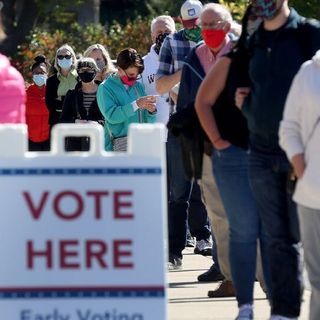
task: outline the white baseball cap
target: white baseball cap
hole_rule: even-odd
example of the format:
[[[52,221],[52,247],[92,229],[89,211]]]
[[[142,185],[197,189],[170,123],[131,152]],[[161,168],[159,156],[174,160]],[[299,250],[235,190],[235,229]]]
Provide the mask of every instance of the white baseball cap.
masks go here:
[[[180,11],[183,25],[186,28],[194,26],[200,16],[203,6],[201,2],[197,0],[186,0],[181,7]]]

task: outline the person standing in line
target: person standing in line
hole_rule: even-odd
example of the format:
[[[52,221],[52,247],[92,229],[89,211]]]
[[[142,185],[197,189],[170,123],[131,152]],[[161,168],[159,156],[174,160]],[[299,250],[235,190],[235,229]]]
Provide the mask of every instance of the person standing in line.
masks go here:
[[[280,145],[286,153],[293,167],[295,174],[298,179],[294,195],[294,200],[298,205],[298,210],[301,234],[304,251],[304,256],[309,277],[312,291],[310,303],[310,320],[316,320],[320,319],[320,274],[319,270],[320,260],[320,255],[318,246],[320,242],[320,172],[319,168],[320,160],[320,153],[319,151],[320,139],[320,52],[319,50],[316,55],[309,61],[302,65],[293,82],[286,101],[283,118],[280,124],[279,137],[280,135]]]
[[[141,82],[144,86],[145,90],[148,95],[158,95],[156,88],[155,76],[157,71],[159,67],[159,55],[162,44],[166,37],[175,33],[175,23],[171,16],[166,15],[162,15],[153,19],[151,23],[151,37],[153,43],[148,54],[143,57],[144,63],[144,70],[142,74]],[[169,117],[170,109],[169,96],[167,92],[157,98],[157,102],[156,107],[157,109],[156,122],[162,123],[166,125],[168,121]]]
[[[168,131],[167,150],[168,178],[169,196],[168,214],[169,236],[169,254],[168,269],[171,270],[182,268],[182,252],[186,245],[187,223],[188,214],[196,216],[203,221],[208,221],[206,209],[202,201],[200,189],[199,185],[185,179],[183,164],[181,161],[180,152],[181,147],[176,137]],[[184,28],[178,32],[166,37],[161,47],[159,55],[159,67],[156,76],[156,89],[159,94],[169,93],[172,88],[180,81],[181,75],[181,70],[186,57],[191,49],[201,40],[201,30],[197,24],[202,8],[202,2],[195,0],[186,0],[181,7],[181,17]],[[206,255],[211,253],[212,244],[210,236],[210,229],[207,222],[201,228],[204,235],[197,242],[195,252]],[[169,113],[173,113],[172,109]]]
[[[45,99],[49,112],[49,125],[51,130],[53,126],[59,122],[61,117],[63,102],[68,90],[74,89],[77,83],[76,60],[76,56],[73,49],[69,45],[65,44],[58,49],[55,56],[54,63],[54,67],[57,72],[50,76],[47,81],[46,88],[46,92]]]
[[[96,98],[98,87],[101,82],[96,80],[96,73],[100,71],[96,64],[94,59],[90,58],[81,58],[77,64],[77,72],[80,80],[74,89],[68,91],[64,100],[64,102],[60,122],[65,123],[98,123],[104,127],[104,118],[99,109]],[[89,139],[86,137],[71,137],[67,139],[67,144],[66,151],[89,151]]]
[[[233,47],[233,44],[229,36],[232,20],[231,14],[225,7],[218,4],[209,3],[205,5],[201,13],[199,20],[204,41],[191,50],[186,59],[183,67],[177,103],[177,113],[173,115],[170,121],[170,126],[182,127],[183,131],[179,136],[182,147],[182,154],[185,171],[190,179],[200,179],[200,183],[204,197],[207,211],[211,220],[215,238],[217,245],[218,258],[208,271],[198,276],[199,281],[214,280],[215,277],[223,281],[216,292],[210,291],[210,297],[234,296],[235,292],[232,284],[230,270],[228,252],[228,223],[218,189],[211,171],[210,158],[207,162],[208,155],[203,150],[199,150],[199,146],[203,143],[202,130],[194,125],[198,123],[194,108],[194,104],[199,87],[204,77],[223,55],[228,54]],[[216,267],[218,262],[225,279],[218,278],[221,271]],[[194,112],[190,116],[190,109]],[[201,142],[197,141],[200,136]]]
[[[127,147],[127,142],[126,138],[128,134],[128,128],[130,123],[153,123],[156,119],[156,96],[147,96],[141,83],[137,81],[144,69],[144,64],[141,56],[134,48],[128,48],[121,51],[117,57],[117,64],[118,72],[109,76],[98,88],[97,99],[99,108],[105,119],[105,149],[108,151],[126,151]],[[119,148],[115,147],[119,144]]]
[[[255,14],[263,18],[263,22],[251,38],[248,47],[247,52],[250,57],[249,66],[250,88],[238,87],[236,94],[236,104],[242,111],[247,120],[250,134],[249,175],[250,184],[255,198],[262,221],[270,238],[269,254],[271,278],[271,319],[297,319],[300,313],[302,291],[299,259],[301,246],[300,242],[299,223],[295,204],[292,200],[292,189],[290,185],[291,166],[285,154],[279,145],[278,132],[287,95],[293,79],[303,62],[310,59],[320,47],[320,28],[318,23],[307,21],[297,13],[294,9],[289,7],[287,0],[252,0],[253,9]]]
[[[222,57],[210,70],[199,89],[196,102],[196,109],[201,123],[214,148],[212,155],[212,165],[215,178],[229,222],[229,257],[231,268],[232,280],[235,287],[239,310],[236,320],[248,320],[253,319],[253,293],[256,270],[257,253],[258,249],[257,244],[260,243],[264,275],[268,289],[268,296],[270,292],[270,282],[268,256],[268,237],[262,225],[250,187],[248,176],[248,140],[249,134],[245,118],[234,103],[234,95],[237,87],[250,84],[247,74],[247,64],[244,60],[243,53],[247,40],[247,25],[251,7],[249,7],[243,21],[243,32],[235,49],[226,56]]]
[[[87,57],[92,58],[94,59],[99,70],[96,74],[96,80],[100,81],[101,82],[106,79],[109,75],[117,71],[113,64],[109,54],[107,50],[103,45],[99,44],[93,44],[86,49],[83,55],[83,57]]]
[[[46,82],[48,75],[48,67],[45,56],[40,55],[35,58],[35,62],[31,67],[33,83],[26,90],[27,97],[26,108],[26,120],[28,127],[29,151],[50,151],[49,132],[49,126],[48,122],[49,114],[45,101]]]

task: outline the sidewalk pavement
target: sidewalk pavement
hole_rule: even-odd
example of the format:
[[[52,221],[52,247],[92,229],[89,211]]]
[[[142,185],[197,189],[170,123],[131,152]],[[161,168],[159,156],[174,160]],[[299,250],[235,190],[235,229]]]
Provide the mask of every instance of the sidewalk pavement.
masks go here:
[[[206,257],[199,255],[195,255],[192,248],[186,248],[184,252],[183,262],[183,266],[182,270],[172,271],[168,272],[168,280],[169,284],[168,295],[169,304],[168,309],[168,320],[234,320],[237,315],[237,304],[235,298],[208,298],[207,295],[208,290],[213,290],[218,287],[219,283],[201,283],[197,281],[197,276],[205,271],[210,267],[212,262],[211,257]],[[264,293],[260,287],[258,282],[255,282],[254,303],[254,319],[259,320],[267,320],[270,315],[270,309]],[[309,302],[311,293],[309,290],[305,290],[300,320],[308,320]]]

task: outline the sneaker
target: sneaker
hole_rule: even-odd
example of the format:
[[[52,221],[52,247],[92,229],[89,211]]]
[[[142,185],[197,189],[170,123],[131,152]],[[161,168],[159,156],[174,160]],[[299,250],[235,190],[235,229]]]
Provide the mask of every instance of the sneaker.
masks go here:
[[[295,320],[299,319],[297,317],[291,318],[292,317],[287,317],[279,315],[271,315],[270,320]]]
[[[208,291],[208,297],[213,298],[235,297],[235,289],[232,283],[232,281],[228,280],[223,280],[220,285],[216,290],[212,290]]]
[[[204,256],[211,256],[212,254],[212,243],[210,240],[206,240],[202,239],[203,240],[196,241],[196,246],[194,250],[195,255],[196,254],[200,254]]]
[[[186,247],[190,247],[194,248],[196,243],[189,230],[187,230],[186,241],[185,247],[186,245]]]
[[[168,270],[170,271],[174,270],[178,270],[182,268],[182,258],[179,257],[175,255],[171,254],[169,256],[168,266]]]
[[[205,272],[199,275],[197,279],[198,279],[199,282],[216,282],[221,281],[225,279],[221,272],[217,270],[216,266],[213,264],[208,271]]]
[[[238,315],[235,320],[252,320],[253,318],[253,311],[252,304],[244,304],[239,307],[239,311]]]

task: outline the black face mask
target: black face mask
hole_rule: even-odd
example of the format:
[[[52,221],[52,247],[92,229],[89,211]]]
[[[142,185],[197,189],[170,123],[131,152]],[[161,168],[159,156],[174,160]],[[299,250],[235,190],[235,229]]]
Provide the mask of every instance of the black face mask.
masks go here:
[[[96,72],[84,71],[86,72],[79,73],[79,78],[80,78],[82,82],[87,83],[92,82],[96,75]]]
[[[154,51],[155,49],[155,52],[159,55],[160,50],[163,42],[165,38],[170,34],[168,33],[162,33],[160,34],[156,37]]]

